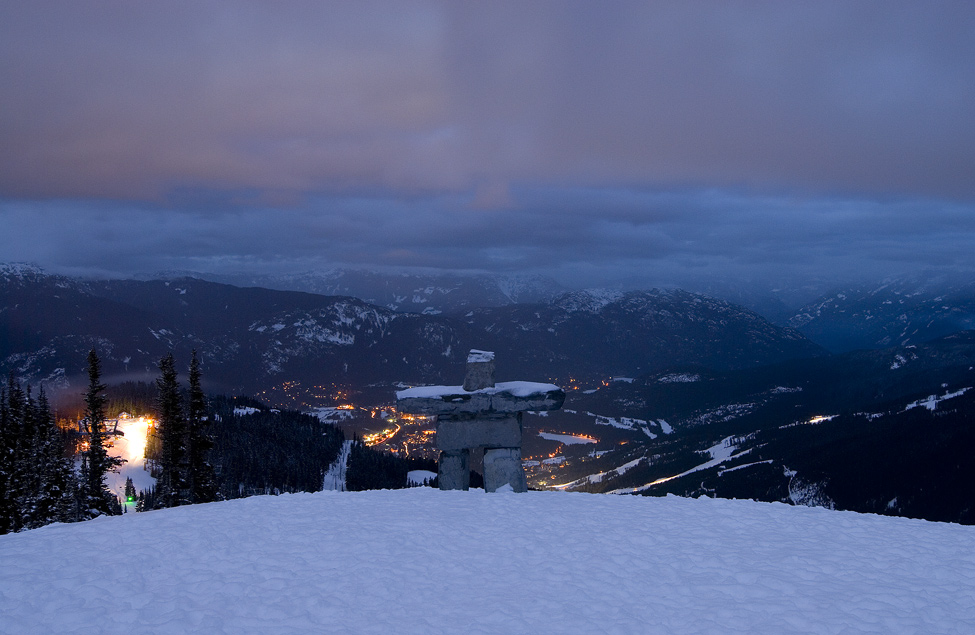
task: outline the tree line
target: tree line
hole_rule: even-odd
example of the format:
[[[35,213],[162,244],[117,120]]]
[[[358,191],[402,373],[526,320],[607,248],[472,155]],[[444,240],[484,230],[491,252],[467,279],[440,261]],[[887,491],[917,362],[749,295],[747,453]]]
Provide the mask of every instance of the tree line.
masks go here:
[[[101,363],[94,349],[87,356],[88,385],[84,395],[84,416],[76,430],[58,426],[43,387],[34,395],[32,387],[21,385],[12,373],[0,391],[0,534],[29,529],[56,522],[73,522],[124,512],[119,498],[106,486],[106,477],[124,461],[109,454],[113,434],[106,427],[107,412],[153,413],[157,422],[147,441],[146,466],[156,481],[155,487],[138,493],[128,478],[124,495],[130,501],[137,499],[136,512],[252,495],[321,491],[326,470],[339,456],[344,436],[339,428],[297,411],[272,409],[247,397],[206,396],[201,385],[201,364],[195,350],[190,361],[187,388],[182,388],[172,353],[161,359],[155,385],[130,383],[116,388],[110,397],[101,379]],[[355,443],[349,461],[347,488],[353,490],[406,487],[406,473],[412,469],[436,469],[435,462],[395,457]]]
[[[212,463],[220,470],[220,494],[226,498],[234,498],[258,494],[270,494],[321,491],[326,470],[338,457],[345,436],[335,425],[322,423],[317,417],[295,411],[272,409],[257,401],[242,397],[212,397],[211,402],[215,443],[211,456]]]
[[[154,489],[140,494],[137,511],[170,507],[188,504],[211,502],[218,499],[217,479],[208,458],[214,444],[209,432],[210,420],[207,414],[207,400],[202,388],[199,357],[194,349],[191,358],[188,379],[188,391],[184,399],[178,379],[175,360],[171,352],[159,361],[160,376],[157,380],[157,424],[154,443],[149,445],[147,454],[153,454],[157,484]]]
[[[34,528],[55,522],[74,522],[122,512],[121,504],[105,485],[105,475],[122,461],[108,455],[105,425],[105,387],[100,381],[100,361],[92,350],[87,359],[89,384],[85,396],[85,412],[83,422],[87,437],[80,444],[80,467],[76,471],[74,459],[70,455],[68,433],[57,425],[43,387],[35,399],[31,386],[22,387],[11,372],[5,387],[0,390],[0,534]]]
[[[56,425],[43,388],[35,399],[30,386],[23,388],[11,373],[6,385],[0,389],[0,534],[38,527],[55,522],[68,522],[82,519],[81,508],[84,497],[72,461],[65,456],[66,436]]]
[[[107,475],[122,464],[123,460],[110,455],[111,436],[106,428],[106,385],[101,382],[101,362],[93,349],[87,356],[88,385],[84,397],[84,413],[77,433],[58,427],[43,387],[35,399],[31,386],[22,386],[11,372],[5,387],[0,387],[0,534],[35,528],[55,522],[77,522],[105,515],[117,515],[123,512],[122,504],[106,483]],[[194,350],[189,370],[189,390],[185,402],[178,383],[174,360],[171,354],[159,361],[161,376],[156,382],[158,419],[156,438],[163,448],[156,462],[159,473],[159,487],[141,494],[137,510],[143,510],[217,500],[217,483],[207,457],[213,443],[207,431],[207,402],[201,387],[200,362]],[[135,496],[134,487],[129,479],[126,484],[126,495]]]

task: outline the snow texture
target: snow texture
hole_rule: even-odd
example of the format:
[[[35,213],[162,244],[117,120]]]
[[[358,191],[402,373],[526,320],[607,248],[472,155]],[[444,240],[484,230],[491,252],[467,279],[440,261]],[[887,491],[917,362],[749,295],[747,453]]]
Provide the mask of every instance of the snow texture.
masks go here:
[[[357,413],[355,409],[332,407],[325,406],[321,407],[317,407],[305,413],[317,418],[321,421],[327,423],[331,423],[340,422],[347,419],[351,419],[356,417]]]
[[[626,430],[642,430],[646,435],[652,439],[658,438],[656,434],[650,431],[649,426],[654,425],[658,425],[664,434],[671,434],[674,430],[665,420],[649,421],[627,417],[616,418],[587,412],[588,415],[595,417],[594,425],[605,425]]]
[[[671,373],[657,378],[657,382],[666,384],[669,383],[694,383],[700,381],[700,374],[684,373]]]
[[[565,445],[584,444],[594,444],[598,441],[594,439],[586,436],[545,432],[539,432],[538,436],[547,440],[557,441]]]
[[[911,403],[906,406],[905,410],[908,410],[919,407],[924,407],[931,411],[936,410],[938,403],[963,395],[966,392],[972,388],[970,386],[953,392],[946,392],[943,396],[932,395],[920,400]]]
[[[674,476],[664,477],[639,487],[613,490],[609,493],[615,494],[636,493],[645,491],[656,485],[680,478],[696,472],[707,470],[728,461],[750,453],[750,448],[736,454],[738,447],[734,442],[735,437],[729,436],[717,444],[703,451],[712,458],[708,461]]]
[[[606,476],[614,477],[619,476],[646,461],[646,457],[639,457],[620,466],[612,470],[589,475],[583,478],[560,485],[552,486],[556,489],[561,490],[569,489],[587,483],[601,483]],[[607,452],[594,452],[592,456],[600,456]]]
[[[467,363],[485,363],[494,361],[495,357],[495,353],[493,352],[471,349],[467,359]]]
[[[351,451],[353,440],[344,441],[339,455],[334,462],[330,465],[323,478],[323,490],[332,491],[346,491],[346,480],[348,461]]]
[[[626,497],[557,492],[531,492],[515,496],[417,488],[399,491],[331,492],[253,498],[112,517],[0,536],[0,632],[9,633],[570,633],[972,633],[975,629],[975,527],[734,500]]]
[[[525,398],[537,395],[542,396],[549,392],[562,390],[557,386],[552,384],[522,381],[500,382],[494,386],[473,391],[467,391],[461,386],[427,386],[411,388],[396,392],[397,399],[420,398],[438,399],[448,396],[479,393],[484,394],[496,394],[507,393],[515,397]]]

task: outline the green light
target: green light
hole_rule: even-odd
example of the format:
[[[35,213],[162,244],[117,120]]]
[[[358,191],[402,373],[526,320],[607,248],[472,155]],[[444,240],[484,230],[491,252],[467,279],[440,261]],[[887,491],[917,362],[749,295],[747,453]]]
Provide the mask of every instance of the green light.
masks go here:
[[[135,502],[135,497],[133,496],[128,496],[127,499],[127,503],[130,503]]]

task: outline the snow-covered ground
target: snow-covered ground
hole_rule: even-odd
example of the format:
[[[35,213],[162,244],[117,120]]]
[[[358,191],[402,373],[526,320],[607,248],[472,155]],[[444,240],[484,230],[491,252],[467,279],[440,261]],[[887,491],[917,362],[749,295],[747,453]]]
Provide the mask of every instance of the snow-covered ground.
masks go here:
[[[967,387],[953,392],[949,391],[942,396],[934,395],[930,395],[924,399],[913,402],[907,405],[905,410],[909,410],[913,408],[922,407],[932,411],[936,410],[939,403],[965,394],[972,387]]]
[[[539,432],[538,436],[544,439],[549,440],[557,441],[566,445],[581,444],[593,444],[597,443],[596,439],[581,435],[566,434],[543,432]]]
[[[418,488],[398,491],[338,492],[262,497],[133,514],[0,536],[0,633],[20,633],[724,633],[975,633],[975,527],[731,500],[625,497],[557,492],[490,494]]]
[[[348,459],[351,453],[351,448],[354,441],[348,440],[344,441],[339,455],[336,459],[329,467],[323,479],[323,490],[336,491],[345,491],[346,487],[346,479],[348,463]]]

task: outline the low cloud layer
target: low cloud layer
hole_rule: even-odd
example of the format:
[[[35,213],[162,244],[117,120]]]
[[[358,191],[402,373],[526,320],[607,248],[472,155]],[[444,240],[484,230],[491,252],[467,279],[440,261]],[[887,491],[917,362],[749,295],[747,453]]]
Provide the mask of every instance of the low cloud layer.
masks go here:
[[[602,285],[653,286],[697,282],[709,277],[775,284],[799,284],[808,279],[834,279],[837,283],[861,281],[920,270],[972,270],[972,246],[975,235],[975,210],[972,205],[925,200],[803,199],[732,194],[716,190],[668,191],[549,189],[514,190],[511,208],[499,210],[472,209],[457,197],[421,198],[405,201],[393,198],[320,198],[299,209],[244,208],[219,212],[136,207],[126,204],[59,202],[32,202],[6,206],[0,250],[8,259],[39,262],[58,271],[87,275],[119,275],[166,270],[287,273],[342,265],[539,273],[550,275],[569,287]]]
[[[970,247],[975,243],[975,73],[975,9],[965,3],[865,2],[443,3],[89,3],[0,1],[0,107],[0,260],[29,260],[57,270],[121,275],[163,269],[294,271],[332,265],[399,266],[551,273],[567,284],[598,284],[611,280],[663,284],[711,274],[768,279],[871,276],[927,268],[975,269]]]

